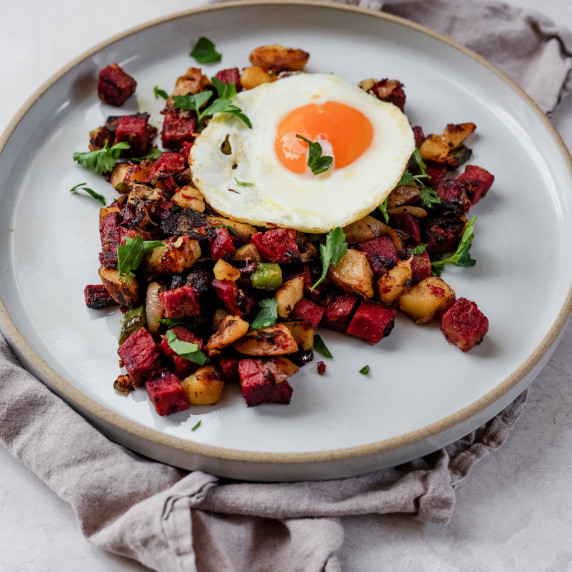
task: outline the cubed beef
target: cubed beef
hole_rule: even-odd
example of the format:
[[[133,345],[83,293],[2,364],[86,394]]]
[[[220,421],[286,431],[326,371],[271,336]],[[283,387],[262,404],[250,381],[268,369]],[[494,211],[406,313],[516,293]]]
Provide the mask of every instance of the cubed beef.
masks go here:
[[[431,261],[429,255],[425,249],[422,254],[418,255],[413,255],[411,262],[412,276],[412,283],[416,284],[422,280],[431,276]]]
[[[242,86],[240,82],[240,72],[238,68],[230,68],[219,71],[214,76],[221,81],[226,84],[235,84],[238,93],[242,90]]]
[[[291,229],[277,228],[262,233],[260,232],[252,236],[252,242],[257,248],[264,259],[270,262],[280,263],[295,262],[300,261],[300,254],[298,246],[295,241],[296,231]]]
[[[361,303],[350,322],[346,331],[347,334],[359,337],[368,341],[372,344],[379,342],[382,338],[388,336],[393,328],[396,311],[393,309],[389,309],[379,303],[372,301],[366,301]]]
[[[441,164],[429,161],[426,161],[426,173],[430,177],[428,182],[430,187],[435,188],[440,181],[444,178],[447,172],[447,167]]]
[[[206,239],[213,240],[217,235],[204,214],[189,208],[182,208],[177,205],[173,204],[163,214],[161,218],[161,230],[169,236],[188,236],[193,239],[198,240]]]
[[[162,416],[171,414],[189,409],[190,405],[186,392],[184,390],[178,377],[171,372],[163,377],[146,382],[146,388],[150,399],[153,403],[158,414]]]
[[[118,350],[118,354],[122,361],[128,373],[133,377],[134,381],[137,385],[141,385],[145,380],[153,378],[162,368],[161,356],[158,347],[150,333],[146,328],[141,327],[128,337]]]
[[[161,155],[153,164],[147,178],[147,182],[162,178],[166,178],[170,176],[178,174],[185,170],[185,158],[182,154],[173,152],[166,152]]]
[[[182,379],[186,377],[197,367],[196,364],[184,358],[178,354],[170,347],[166,337],[164,337],[159,345],[159,347],[163,354],[169,358],[172,366],[172,370],[178,377]],[[197,345],[199,350],[202,350],[203,346],[203,341],[183,326],[176,326],[171,328],[171,330],[179,340]]]
[[[110,243],[116,243],[117,239],[117,230],[121,223],[121,218],[120,213],[116,211],[113,211],[108,213],[100,219],[99,226],[99,230],[102,247],[104,247]]]
[[[170,149],[178,149],[182,146],[183,142],[193,142],[195,138],[196,116],[187,117],[180,114],[174,109],[165,111],[162,131],[161,136],[163,147]]]
[[[439,218],[428,221],[425,231],[428,252],[441,254],[455,251],[464,229],[465,224],[463,220],[455,218]]]
[[[126,151],[126,155],[133,157],[140,157],[144,155],[148,152],[150,137],[147,114],[139,114],[130,116],[122,116],[118,123],[115,135],[115,142],[118,143],[122,142],[130,144],[130,148]]]
[[[219,358],[219,365],[225,382],[229,383],[233,383],[239,380],[238,373],[238,366],[240,359],[238,356],[234,356],[223,356]]]
[[[456,178],[459,180],[464,180],[468,182],[468,192],[471,203],[473,205],[483,198],[494,182],[494,176],[483,168],[473,165],[467,165],[464,172]]]
[[[422,127],[420,126],[413,126],[412,128],[415,140],[415,145],[418,149],[421,145],[426,138]]]
[[[481,343],[486,333],[488,332],[489,324],[487,317],[480,311],[475,303],[465,298],[459,298],[455,302],[442,316],[441,330],[449,342],[454,344],[465,353],[477,345]]]
[[[227,228],[220,226],[222,227],[213,228],[216,234],[216,238],[210,242],[210,248],[211,258],[215,261],[231,257],[235,252],[235,248],[229,232]]]
[[[471,204],[468,194],[468,185],[466,182],[459,179],[454,180],[448,179],[444,179],[436,185],[435,190],[441,201],[441,210],[447,210],[459,214],[467,213],[469,211]]]
[[[309,324],[314,328],[317,328],[325,312],[325,309],[314,302],[306,298],[302,298],[296,305],[291,313],[291,317],[298,320],[301,320]]]
[[[379,276],[383,271],[392,267],[399,262],[399,256],[392,240],[389,236],[384,236],[361,243],[357,248],[365,253],[369,263],[375,276]]]
[[[408,237],[407,243],[414,245],[419,245],[421,242],[421,231],[418,219],[408,213],[397,213],[391,215],[390,220],[391,226],[400,230],[407,234],[409,238]]]
[[[281,375],[275,360],[269,359],[243,359],[239,361],[238,368],[240,382],[243,396],[246,402],[249,407],[267,403],[289,404],[293,391],[287,380],[287,376]]]
[[[111,105],[120,107],[125,103],[128,98],[132,96],[135,91],[137,84],[135,80],[129,75],[116,63],[114,63],[102,69],[99,74],[98,85],[98,95],[101,100]]]
[[[188,285],[178,288],[158,293],[160,300],[166,318],[180,318],[196,316],[200,314],[200,307],[193,288]]]
[[[334,299],[325,309],[324,322],[323,321],[324,326],[336,331],[345,332],[355,309],[359,302],[358,297],[352,294],[341,294]]]
[[[243,313],[238,304],[238,289],[236,283],[230,280],[223,280],[213,279],[212,284],[213,288],[219,298],[223,303],[227,310],[233,315],[242,315]]]
[[[390,102],[399,107],[403,112],[406,99],[405,93],[403,89],[403,84],[397,80],[389,79],[385,78],[376,83],[370,90],[374,94],[381,100]]]
[[[111,304],[116,304],[113,298],[102,283],[97,285],[87,285],[84,290],[85,301],[88,308],[100,310]]]

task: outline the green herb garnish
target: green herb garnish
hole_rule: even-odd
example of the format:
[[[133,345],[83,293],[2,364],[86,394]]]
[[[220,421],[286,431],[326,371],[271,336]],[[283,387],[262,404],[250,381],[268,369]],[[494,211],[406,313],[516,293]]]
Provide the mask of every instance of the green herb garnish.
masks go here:
[[[223,224],[219,224],[212,227],[213,228],[226,228],[229,232],[229,234],[233,236],[238,237],[240,236],[238,232],[231,226]]]
[[[382,214],[385,224],[389,224],[389,215],[387,211],[388,197],[387,197],[383,203],[379,205],[379,209]]]
[[[470,220],[463,234],[455,253],[451,256],[431,263],[433,276],[440,276],[442,272],[444,265],[449,263],[461,267],[470,267],[476,265],[476,260],[470,257],[470,251],[471,246],[474,236],[474,224],[477,217],[473,216]]]
[[[411,255],[419,255],[423,253],[426,249],[427,248],[427,244],[421,244],[413,248],[409,249],[408,250],[408,254]]]
[[[85,186],[87,183],[80,183],[70,189],[70,193],[79,194],[79,191],[85,191],[89,196],[98,201],[104,206],[106,206],[106,200],[104,196]]]
[[[83,152],[73,152],[73,160],[88,169],[100,175],[111,171],[115,165],[115,163],[120,156],[122,150],[129,149],[129,144],[123,142],[115,144],[111,147],[108,146],[108,141],[105,141],[104,147],[95,151]]]
[[[370,369],[369,365],[365,365],[364,367],[359,370],[359,373],[363,375],[368,375],[370,370]]]
[[[333,157],[329,156],[322,156],[322,148],[319,142],[312,142],[308,139],[296,133],[296,137],[309,144],[309,149],[307,165],[311,170],[313,174],[316,175],[323,173],[333,166]]]
[[[197,430],[201,425],[201,420],[200,420],[192,427],[191,431],[193,432]]]
[[[169,347],[176,353],[183,358],[199,365],[204,365],[208,359],[205,353],[200,350],[197,344],[187,342],[180,340],[172,330],[168,330],[166,336]]]
[[[326,346],[323,340],[319,334],[314,334],[313,349],[319,352],[319,353],[327,358],[333,358],[333,356],[329,350]]]
[[[253,186],[253,183],[247,182],[243,182],[239,181],[235,176],[235,181],[238,186],[244,186],[248,187]]]
[[[158,247],[164,246],[163,241],[144,241],[139,234],[134,238],[127,237],[125,244],[119,245],[117,248],[118,261],[117,268],[120,276],[134,276],[134,272],[140,264],[144,253]]]
[[[270,298],[259,301],[260,312],[256,316],[252,324],[252,329],[261,329],[275,325],[278,316],[277,311],[277,300],[274,298]]]
[[[340,227],[336,227],[328,233],[325,245],[320,244],[320,252],[322,263],[322,275],[312,287],[311,290],[312,292],[325,278],[330,265],[336,266],[345,255],[348,247],[345,241],[345,234]]]
[[[427,208],[432,208],[433,205],[441,203],[441,200],[437,193],[433,188],[425,186],[420,186],[419,191],[419,198]]]
[[[430,178],[426,171],[426,165],[422,158],[421,154],[418,148],[415,148],[412,156],[415,160],[420,170],[420,175],[414,175],[406,169],[396,187],[414,185],[419,187],[419,195],[420,199],[426,207],[431,208],[433,205],[442,203],[441,202],[440,198],[434,189],[426,185],[423,179],[427,179]]]
[[[194,47],[190,54],[197,62],[203,64],[216,63],[220,62],[222,58],[222,54],[218,53],[215,48],[215,45],[212,41],[205,37],[200,37]]]
[[[215,77],[211,77],[211,83],[215,88],[217,92],[218,98],[225,98],[229,99],[237,95],[237,91],[235,83],[228,83],[223,82],[214,76]]]
[[[155,321],[170,328],[177,326],[181,326],[188,327],[189,325],[187,321],[187,320],[179,318],[163,318],[155,320]]]
[[[141,157],[137,158],[131,158],[130,161],[134,163],[139,163],[144,160],[149,159],[155,160],[159,158],[163,153],[164,152],[157,148],[153,148],[149,153]]]
[[[165,90],[161,89],[156,85],[153,89],[153,92],[157,100],[160,97],[166,100],[167,100],[169,96]]]

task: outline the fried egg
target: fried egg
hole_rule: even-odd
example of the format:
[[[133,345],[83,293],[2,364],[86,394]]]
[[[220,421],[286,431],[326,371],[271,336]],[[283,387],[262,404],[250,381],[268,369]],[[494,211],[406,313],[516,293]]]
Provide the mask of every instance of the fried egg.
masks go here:
[[[342,227],[363,217],[382,203],[400,179],[415,146],[413,133],[406,116],[393,104],[381,101],[357,87],[335,76],[324,74],[298,74],[239,93],[233,101],[252,122],[251,130],[239,117],[226,113],[215,114],[195,141],[190,154],[194,183],[211,206],[223,215],[259,226],[280,226],[313,233],[325,233],[338,226]],[[309,144],[298,136],[320,144],[322,155],[333,157],[333,166],[320,174],[314,175],[308,164]]]

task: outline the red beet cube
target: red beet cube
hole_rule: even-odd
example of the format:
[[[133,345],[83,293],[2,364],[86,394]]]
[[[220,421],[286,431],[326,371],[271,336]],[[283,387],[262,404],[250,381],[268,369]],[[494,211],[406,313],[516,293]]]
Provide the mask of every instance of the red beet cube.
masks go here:
[[[118,107],[122,106],[125,102],[135,91],[137,84],[135,80],[129,75],[116,63],[106,67],[100,71],[98,82],[98,95],[101,100],[107,103]]]
[[[384,337],[389,335],[394,325],[394,319],[396,312],[394,309],[389,309],[379,303],[372,301],[367,301],[361,303],[350,322],[348,327],[345,333],[365,339],[372,344],[379,342]]]
[[[235,282],[230,280],[223,280],[213,279],[212,285],[217,295],[229,312],[233,315],[242,315],[243,313],[240,308],[238,302],[238,295],[239,295],[237,286]]]
[[[219,361],[219,365],[225,382],[231,383],[238,380],[238,366],[240,358],[236,356],[231,356],[227,357],[220,357]]]
[[[144,380],[154,377],[162,369],[161,357],[158,347],[151,335],[146,328],[142,327],[129,336],[125,341],[118,349],[118,353],[127,371],[132,377],[137,385],[141,385]]]
[[[302,298],[296,305],[291,315],[294,319],[301,320],[310,324],[313,328],[317,328],[325,312],[325,309],[314,302],[306,298]]]
[[[242,90],[242,86],[240,82],[240,72],[238,68],[231,68],[220,71],[214,76],[225,84],[235,84],[238,93]]]
[[[449,342],[454,344],[465,353],[477,345],[480,344],[488,330],[489,324],[488,320],[484,314],[480,311],[475,303],[465,298],[459,298],[455,302],[442,316],[442,321],[441,330]]]
[[[418,149],[422,144],[426,138],[426,137],[423,130],[421,126],[413,126],[412,128],[415,140],[415,145]]]
[[[255,406],[266,403],[289,404],[293,391],[285,376],[281,374],[274,360],[254,359],[243,359],[239,361],[238,368],[239,377],[243,396],[246,402],[249,407]]]
[[[391,227],[401,230],[409,236],[408,242],[415,245],[419,245],[421,242],[421,231],[418,219],[407,213],[400,213],[391,215],[390,220]]]
[[[227,258],[231,256],[235,253],[235,248],[228,229],[224,227],[218,227],[214,229],[216,234],[216,238],[210,242],[210,247],[211,257],[214,261]]]
[[[100,310],[111,304],[116,303],[103,284],[99,284],[97,285],[87,285],[84,290],[85,301],[88,308]]]
[[[189,284],[181,287],[159,293],[160,300],[166,318],[178,318],[191,317],[200,314],[200,307],[194,290]]]
[[[145,155],[148,150],[150,139],[148,124],[148,116],[144,114],[129,116],[122,116],[119,120],[116,131],[115,138],[115,143],[123,142],[128,143],[130,147],[126,154],[133,157],[139,157]]]
[[[277,228],[262,233],[260,232],[251,237],[252,242],[257,248],[264,259],[270,262],[280,263],[295,262],[300,260],[300,252],[298,246],[295,241],[296,231],[292,229]]]
[[[153,403],[158,414],[162,416],[171,414],[189,409],[190,405],[187,395],[184,390],[178,377],[172,373],[170,373],[161,378],[149,381],[145,384],[150,399]]]
[[[483,198],[494,182],[494,176],[483,168],[473,165],[467,165],[463,174],[459,175],[456,180],[466,180],[469,184],[468,192],[471,203],[473,205]]]
[[[185,157],[179,153],[172,153],[168,152],[162,154],[153,164],[146,181],[151,181],[158,178],[164,178],[178,174],[185,170]]]
[[[165,112],[164,117],[164,121],[161,136],[163,147],[171,149],[177,149],[181,147],[184,142],[192,142],[195,138],[196,117],[193,116],[189,117],[182,116],[175,110],[170,110]]]
[[[357,296],[350,294],[342,294],[338,296],[326,307],[324,319],[324,325],[329,328],[336,331],[345,332],[351,317],[359,301]]]
[[[379,276],[383,271],[392,267],[398,263],[399,257],[396,249],[390,237],[386,236],[385,236],[361,243],[357,248],[366,253],[368,261],[375,276]]]
[[[411,262],[412,276],[412,280],[413,284],[416,284],[422,280],[431,276],[431,264],[430,257],[425,249],[422,254],[418,255],[413,255]]]
[[[160,350],[170,359],[173,371],[178,377],[182,379],[188,376],[197,366],[192,362],[178,355],[169,345],[166,337],[164,337],[159,345]],[[201,351],[203,347],[203,341],[183,326],[176,326],[171,329],[178,339],[190,343],[196,344]]]

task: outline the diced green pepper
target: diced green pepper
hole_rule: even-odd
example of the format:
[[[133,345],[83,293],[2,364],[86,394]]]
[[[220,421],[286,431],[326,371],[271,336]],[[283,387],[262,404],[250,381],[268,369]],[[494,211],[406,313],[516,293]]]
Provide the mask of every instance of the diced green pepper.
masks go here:
[[[120,345],[134,332],[147,324],[147,320],[146,316],[145,307],[142,305],[137,307],[127,310],[125,314],[119,339],[119,343]]]
[[[277,290],[282,284],[282,272],[280,266],[274,263],[258,263],[256,271],[252,274],[251,279],[253,287],[258,289],[271,290]]]

